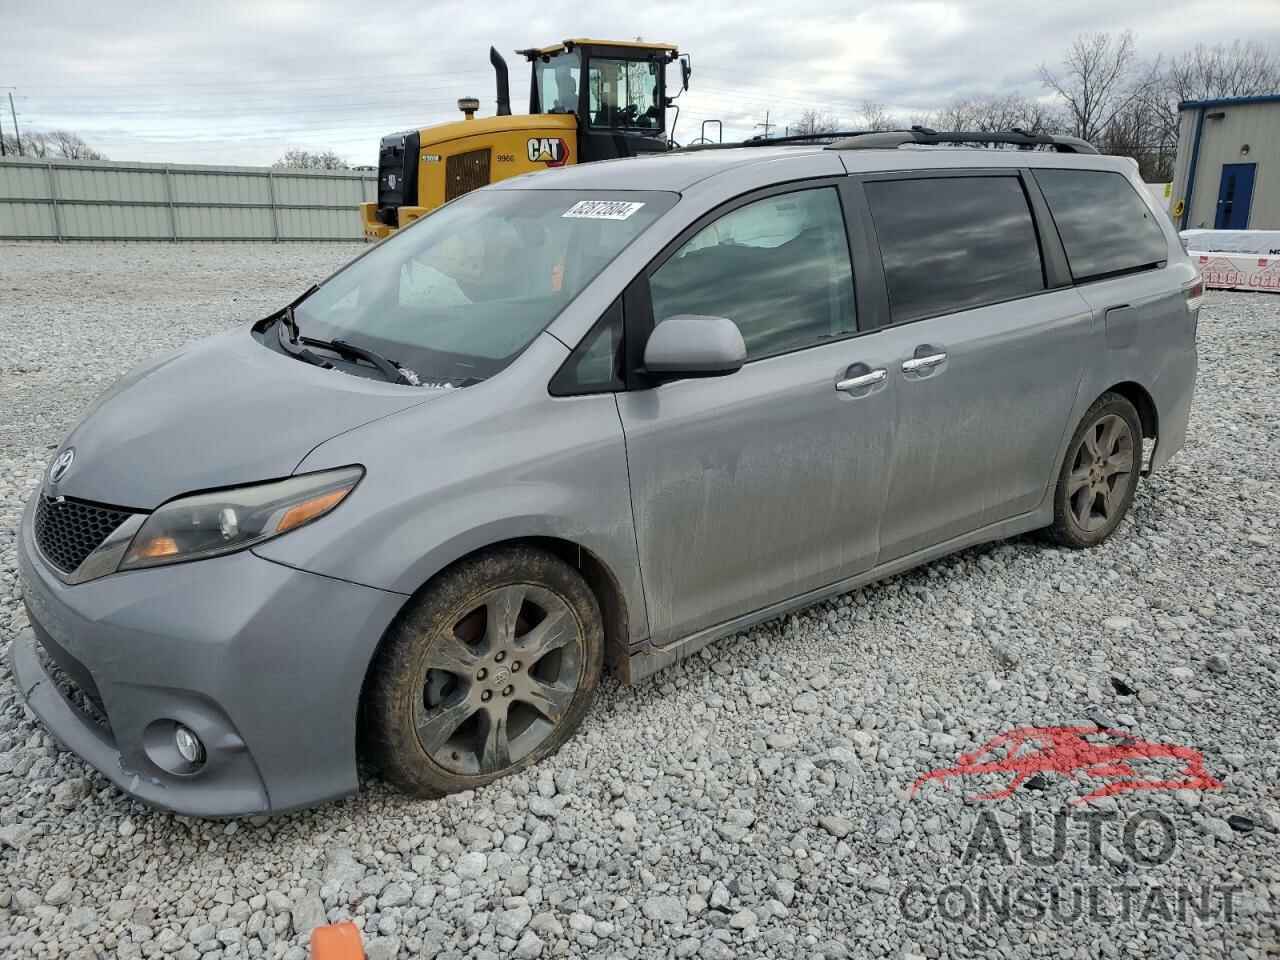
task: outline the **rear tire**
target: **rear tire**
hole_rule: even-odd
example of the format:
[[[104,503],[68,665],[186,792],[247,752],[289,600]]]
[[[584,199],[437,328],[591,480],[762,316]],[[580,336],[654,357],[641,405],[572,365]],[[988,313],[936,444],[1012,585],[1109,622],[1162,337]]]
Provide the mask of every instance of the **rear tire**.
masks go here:
[[[409,794],[434,798],[480,786],[533,765],[558,749],[577,730],[592,703],[602,668],[604,637],[597,600],[580,574],[553,556],[530,546],[497,549],[460,562],[435,578],[423,594],[412,600],[390,629],[371,666],[364,699],[363,722],[366,749],[387,780]]]
[[[1048,539],[1069,549],[1097,546],[1111,535],[1130,508],[1134,499],[1142,460],[1142,429],[1138,412],[1129,400],[1117,393],[1108,392],[1102,395],[1087,411],[1069,444],[1054,493],[1054,522],[1045,532]]]

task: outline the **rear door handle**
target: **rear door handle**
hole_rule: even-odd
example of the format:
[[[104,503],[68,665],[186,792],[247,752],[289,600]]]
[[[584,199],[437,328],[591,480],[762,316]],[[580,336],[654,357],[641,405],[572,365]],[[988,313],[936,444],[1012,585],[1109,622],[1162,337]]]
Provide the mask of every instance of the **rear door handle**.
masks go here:
[[[883,382],[887,376],[887,371],[883,367],[865,373],[836,381],[835,390],[848,393]]]
[[[933,354],[921,357],[913,357],[902,362],[902,369],[904,373],[909,373],[927,369],[934,367],[944,362],[947,358],[947,354],[943,352]]]

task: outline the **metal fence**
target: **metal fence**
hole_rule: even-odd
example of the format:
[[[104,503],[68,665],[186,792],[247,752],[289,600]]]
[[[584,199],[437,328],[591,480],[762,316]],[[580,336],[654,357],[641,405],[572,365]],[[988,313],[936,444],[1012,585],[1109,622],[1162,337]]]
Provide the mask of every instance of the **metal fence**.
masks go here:
[[[360,240],[363,235],[357,204],[377,198],[375,172],[280,170],[266,168],[9,158],[0,160],[0,240]]]

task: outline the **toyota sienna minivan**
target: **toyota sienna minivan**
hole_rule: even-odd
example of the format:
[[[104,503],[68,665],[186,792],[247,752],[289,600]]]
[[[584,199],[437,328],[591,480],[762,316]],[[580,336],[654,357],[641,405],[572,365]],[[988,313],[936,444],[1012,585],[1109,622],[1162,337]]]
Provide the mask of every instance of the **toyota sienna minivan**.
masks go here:
[[[1140,474],[1160,467],[1183,445],[1195,375],[1199,279],[1167,216],[1152,205],[1133,164],[1064,138],[982,135],[1002,150],[953,145],[966,137],[918,130],[818,144],[682,151],[521,177],[464,195],[367,252],[272,316],[143,364],[100,397],[59,449],[20,523],[19,570],[32,628],[10,647],[18,688],[54,735],[132,796],[186,814],[233,815],[292,809],[356,791],[360,759],[407,792],[430,797],[475,787],[540,761],[575,732],[606,666],[631,683],[731,632],[974,544],[1042,528],[1058,545],[1087,548],[1111,536],[1132,503]]]

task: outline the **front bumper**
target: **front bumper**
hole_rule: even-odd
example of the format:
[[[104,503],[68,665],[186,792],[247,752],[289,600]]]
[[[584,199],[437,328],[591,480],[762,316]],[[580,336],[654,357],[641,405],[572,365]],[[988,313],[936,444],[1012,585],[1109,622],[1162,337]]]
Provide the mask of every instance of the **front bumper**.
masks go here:
[[[56,737],[129,794],[154,805],[188,815],[223,816],[273,812],[316,803],[356,791],[358,784],[355,749],[358,702],[367,666],[381,636],[405,600],[404,596],[301,571],[262,559],[249,551],[197,562],[119,573],[69,587],[51,574],[34,546],[30,506],[22,521],[18,547],[19,576],[32,627],[13,641],[8,660],[22,697]],[[173,763],[172,730],[175,722],[194,730],[206,747],[207,761],[190,773]]]

